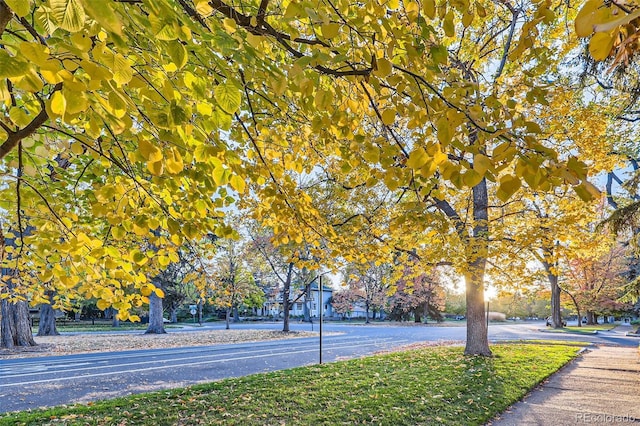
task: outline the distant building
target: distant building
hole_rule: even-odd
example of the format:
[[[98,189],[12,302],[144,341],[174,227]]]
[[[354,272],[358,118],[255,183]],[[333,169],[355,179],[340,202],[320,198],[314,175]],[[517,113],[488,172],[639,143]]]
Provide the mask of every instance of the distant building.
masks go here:
[[[316,283],[312,283],[309,289],[309,296],[305,298],[305,288],[297,287],[291,289],[290,298],[292,302],[290,306],[290,316],[303,316],[305,313],[305,302],[309,311],[311,317],[318,317],[320,313],[319,308],[320,294],[319,287]],[[281,289],[277,294],[268,294],[262,310],[265,315],[277,317],[282,317],[283,295]],[[333,294],[333,288],[322,285],[322,315],[331,318],[334,314],[330,301]]]

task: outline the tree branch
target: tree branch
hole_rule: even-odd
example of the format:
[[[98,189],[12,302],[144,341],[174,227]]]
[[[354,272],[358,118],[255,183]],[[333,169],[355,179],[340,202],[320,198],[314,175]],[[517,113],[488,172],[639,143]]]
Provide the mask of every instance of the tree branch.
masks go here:
[[[49,118],[44,105],[41,105],[41,110],[37,116],[28,124],[25,127],[14,132],[7,132],[8,134],[7,138],[0,146],[0,159],[4,158],[7,155],[24,139],[28,137],[40,128]],[[58,83],[54,87],[50,95],[62,88],[62,83]]]
[[[498,68],[494,76],[494,81],[498,79],[502,74],[507,58],[513,38],[516,27],[516,23],[521,9],[515,9],[511,4],[504,0],[503,4],[511,11],[512,15],[512,20],[510,26],[509,32],[504,48],[503,54]]]
[[[0,0],[0,38],[5,30],[8,24],[13,17],[13,13],[11,9],[7,5],[4,1]]]

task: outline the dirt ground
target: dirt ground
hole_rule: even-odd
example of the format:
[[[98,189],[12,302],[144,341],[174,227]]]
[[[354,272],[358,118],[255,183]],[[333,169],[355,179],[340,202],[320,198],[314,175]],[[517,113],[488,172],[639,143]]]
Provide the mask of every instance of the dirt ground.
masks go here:
[[[63,355],[83,353],[165,348],[177,347],[198,346],[292,338],[308,337],[317,335],[317,333],[301,332],[284,333],[280,331],[266,330],[213,330],[185,332],[170,331],[166,334],[158,335],[145,335],[144,331],[123,333],[93,334],[91,333],[41,337],[33,337],[38,345],[34,347],[7,349],[0,349],[0,359]]]

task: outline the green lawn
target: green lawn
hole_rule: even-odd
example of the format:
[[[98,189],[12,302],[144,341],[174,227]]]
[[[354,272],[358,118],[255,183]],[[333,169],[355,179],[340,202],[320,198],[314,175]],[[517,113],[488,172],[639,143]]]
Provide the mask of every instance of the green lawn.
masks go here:
[[[548,328],[547,331],[549,332],[564,333],[577,333],[592,334],[596,331],[607,331],[612,329],[616,327],[616,324],[601,324],[597,325],[583,325],[582,327],[574,326],[568,326],[561,329],[556,329]]]
[[[226,380],[179,389],[136,395],[102,402],[0,416],[0,425],[262,425],[266,424],[317,425],[383,424],[388,425],[481,425],[520,399],[531,389],[574,357],[579,348],[560,344],[501,344],[492,346],[495,357],[464,357],[462,347],[438,347],[386,354],[347,361],[292,369]]]

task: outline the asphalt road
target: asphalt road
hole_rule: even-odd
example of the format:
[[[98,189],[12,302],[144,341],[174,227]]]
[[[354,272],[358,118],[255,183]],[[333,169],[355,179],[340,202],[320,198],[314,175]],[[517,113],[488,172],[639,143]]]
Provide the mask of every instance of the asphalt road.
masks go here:
[[[0,360],[0,412],[14,411],[79,402],[85,402],[136,393],[177,387],[220,379],[319,363],[319,338],[313,337],[277,341],[196,347],[149,350],[4,360]],[[323,336],[322,353],[323,363],[367,355],[390,348],[425,341],[465,341],[466,328],[462,327],[440,327],[373,325],[349,325],[328,323],[324,327],[324,332],[337,332],[341,334]],[[551,339],[574,340],[620,345],[638,345],[638,340],[615,331],[602,332],[597,335],[576,335],[539,332],[544,323],[509,324],[489,325],[489,336],[492,341],[516,339]],[[258,328],[281,329],[282,323],[261,323],[257,324],[233,324],[233,328]],[[291,329],[296,330],[312,331],[309,324],[293,323]],[[195,332],[200,329],[170,330],[176,332]],[[213,329],[222,327],[214,325],[205,328]],[[312,329],[318,331],[317,322]]]

